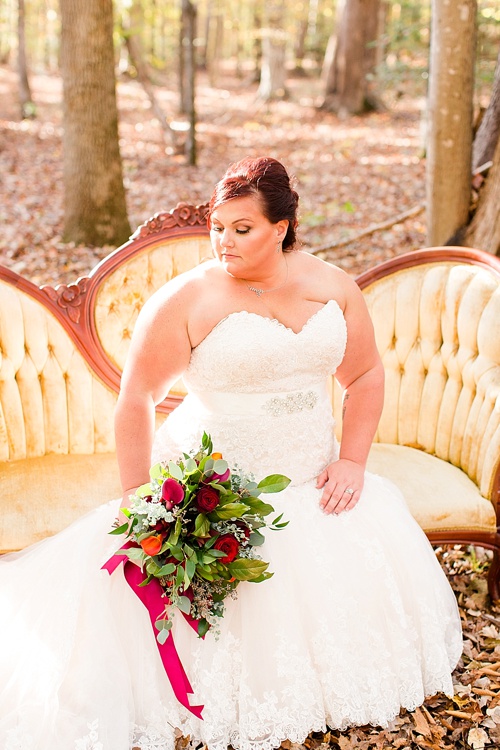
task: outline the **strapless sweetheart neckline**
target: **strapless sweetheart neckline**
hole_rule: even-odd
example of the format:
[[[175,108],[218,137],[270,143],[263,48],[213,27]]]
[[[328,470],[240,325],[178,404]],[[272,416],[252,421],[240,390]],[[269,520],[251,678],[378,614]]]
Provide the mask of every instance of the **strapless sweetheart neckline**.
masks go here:
[[[342,309],[336,300],[330,299],[318,310],[309,317],[299,331],[295,331],[291,326],[287,326],[278,319],[274,317],[266,316],[250,311],[245,310],[235,311],[230,313],[217,322],[207,334],[193,349],[194,350],[200,346],[217,330],[228,321],[238,316],[247,316],[256,318],[267,322],[290,333],[294,336],[300,336],[319,315],[333,303],[343,314]]]

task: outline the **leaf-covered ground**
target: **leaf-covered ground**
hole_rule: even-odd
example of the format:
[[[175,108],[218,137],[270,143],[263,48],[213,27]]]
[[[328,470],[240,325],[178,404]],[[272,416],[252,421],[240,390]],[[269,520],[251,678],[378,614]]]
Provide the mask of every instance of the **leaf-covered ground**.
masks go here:
[[[393,112],[340,121],[335,115],[317,111],[318,83],[312,78],[298,78],[290,81],[291,100],[267,105],[255,100],[256,84],[227,75],[220,78],[220,88],[211,88],[200,73],[198,88],[198,167],[187,167],[182,152],[182,133],[177,133],[177,145],[169,143],[152,114],[149,101],[138,83],[125,78],[118,83],[121,143],[130,222],[133,229],[157,211],[173,208],[178,201],[205,202],[228,164],[247,155],[269,154],[283,161],[295,176],[300,197],[301,240],[305,249],[344,240],[373,224],[387,221],[423,202],[425,190],[420,121],[421,101],[400,100]],[[14,72],[0,66],[0,166],[2,198],[0,205],[0,261],[37,283],[65,283],[87,273],[111,248],[76,247],[61,242],[63,227],[63,203],[61,79],[57,76],[33,75],[32,80],[33,95],[39,108],[36,121],[19,121]],[[327,257],[354,274],[382,259],[425,245],[424,213],[344,247]],[[179,121],[176,93],[165,87],[158,87],[158,97],[168,118]]]
[[[342,121],[316,109],[318,86],[314,80],[299,78],[290,82],[291,100],[267,105],[255,101],[256,84],[228,76],[222,77],[216,90],[200,75],[198,90],[198,167],[185,167],[181,141],[172,147],[153,118],[148,100],[137,82],[125,79],[118,83],[121,143],[130,222],[133,228],[157,211],[173,208],[178,201],[205,202],[228,164],[247,155],[269,154],[283,161],[295,176],[301,199],[301,240],[305,249],[345,240],[374,224],[386,222],[423,203],[425,174],[420,125],[420,102],[402,98],[391,112]],[[33,94],[38,106],[37,120],[19,122],[16,99],[16,78],[10,70],[0,66],[0,262],[38,283],[67,283],[86,273],[113,248],[76,247],[61,241],[63,225],[61,80],[56,76],[38,75],[32,77]],[[457,595],[464,627],[465,653],[455,673],[455,698],[437,695],[411,714],[403,712],[388,730],[365,727],[310,736],[304,745],[308,750],[432,749],[472,748],[478,750],[500,747],[500,610],[488,600],[486,577],[490,554],[482,550],[445,547],[436,551]],[[347,245],[325,256],[354,275],[382,260],[425,245],[425,213],[421,213]],[[166,86],[158,88],[158,96],[168,118],[178,119],[176,95]],[[302,746],[283,743],[286,750],[302,750]],[[189,745],[189,739],[179,738],[179,750]]]

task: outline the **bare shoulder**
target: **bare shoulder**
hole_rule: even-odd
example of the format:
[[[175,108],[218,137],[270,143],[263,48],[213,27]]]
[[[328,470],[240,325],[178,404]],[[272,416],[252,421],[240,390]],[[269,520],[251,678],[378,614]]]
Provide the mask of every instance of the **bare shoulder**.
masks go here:
[[[326,301],[333,298],[337,301],[341,308],[345,308],[350,299],[361,296],[361,292],[354,278],[337,266],[321,259],[305,251],[301,251],[296,254],[296,266],[300,275],[313,285],[319,297]]]
[[[203,294],[212,277],[218,276],[218,269],[215,261],[208,261],[176,276],[162,286],[147,300],[142,309],[140,318],[147,319],[169,319],[176,323],[187,322],[189,314],[194,300]]]

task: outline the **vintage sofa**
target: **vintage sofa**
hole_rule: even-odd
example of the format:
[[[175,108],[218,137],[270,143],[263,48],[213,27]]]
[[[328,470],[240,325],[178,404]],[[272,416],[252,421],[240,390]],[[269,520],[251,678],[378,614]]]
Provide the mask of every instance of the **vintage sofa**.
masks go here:
[[[14,551],[56,532],[89,509],[121,494],[114,452],[113,415],[122,370],[136,317],[145,300],[163,283],[211,255],[204,207],[180,204],[174,210],[158,214],[137,229],[131,240],[104,259],[89,275],[73,284],[40,288],[6,268],[0,268],[0,552]],[[367,271],[358,278],[374,321],[377,343],[386,369],[386,396],[384,409],[370,457],[369,469],[392,478],[404,491],[412,512],[433,543],[473,543],[495,550],[488,583],[492,597],[500,598],[500,260],[479,251],[460,248],[436,248],[408,253]],[[180,381],[156,412],[160,423],[184,395]],[[333,412],[340,413],[340,393],[332,387]]]

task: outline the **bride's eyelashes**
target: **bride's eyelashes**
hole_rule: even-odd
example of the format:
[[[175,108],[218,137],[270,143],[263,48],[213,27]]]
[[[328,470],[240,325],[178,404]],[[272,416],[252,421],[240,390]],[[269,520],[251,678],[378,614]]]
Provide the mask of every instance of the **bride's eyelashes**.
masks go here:
[[[245,228],[247,229],[236,229],[235,232],[236,234],[243,235],[247,234],[250,232],[250,228]],[[224,227],[216,226],[212,225],[211,230],[219,233],[223,231]]]

